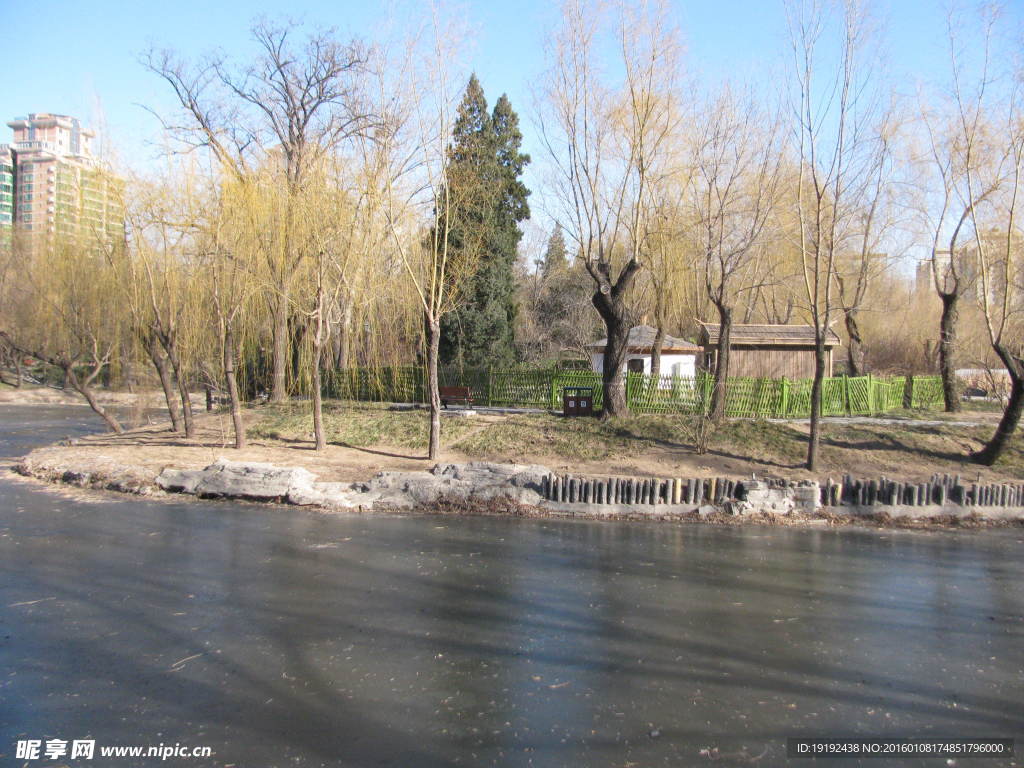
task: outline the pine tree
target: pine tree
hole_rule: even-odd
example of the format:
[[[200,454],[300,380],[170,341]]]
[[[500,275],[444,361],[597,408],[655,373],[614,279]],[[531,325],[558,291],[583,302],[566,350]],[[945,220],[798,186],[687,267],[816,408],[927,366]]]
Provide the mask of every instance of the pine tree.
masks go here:
[[[517,224],[530,216],[527,201],[529,192],[519,179],[530,157],[520,152],[522,138],[517,117],[505,95],[501,97],[489,115],[482,87],[474,74],[470,79],[458,112],[449,153],[451,166],[449,194],[460,203],[452,208],[458,212],[448,234],[451,258],[458,259],[461,254],[480,254],[472,275],[460,288],[461,306],[444,318],[441,333],[441,361],[468,367],[507,366],[517,361],[513,330],[516,315],[514,263],[521,234]]]
[[[568,264],[565,240],[560,226],[557,226],[549,239],[541,266],[541,276],[545,283],[568,270]]]
[[[539,261],[540,277],[536,307],[538,326],[544,329],[546,357],[552,360],[557,360],[583,353],[583,345],[593,340],[598,331],[594,326],[597,318],[591,303],[591,292],[588,287],[586,274],[578,262],[570,264],[565,240],[560,225],[555,230],[550,237],[543,258]]]

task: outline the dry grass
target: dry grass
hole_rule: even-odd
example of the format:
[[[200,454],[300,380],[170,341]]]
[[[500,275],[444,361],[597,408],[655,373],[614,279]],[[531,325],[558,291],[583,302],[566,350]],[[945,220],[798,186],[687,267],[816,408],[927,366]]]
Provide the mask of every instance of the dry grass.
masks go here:
[[[449,453],[468,458],[583,467],[607,464],[652,473],[685,468],[728,474],[770,473],[803,476],[807,425],[750,420],[730,420],[713,431],[707,454],[699,455],[693,450],[694,418],[677,416],[641,415],[606,421],[541,414],[505,416],[444,417],[441,440]],[[971,477],[980,470],[983,477],[1024,478],[1024,438],[1016,437],[1005,457],[993,471],[967,463],[967,455],[980,447],[991,434],[994,426],[963,427],[952,424],[924,424],[923,420],[936,421],[934,413],[908,412],[898,424],[825,423],[818,475],[851,473],[860,475],[927,476],[934,472],[957,472]],[[331,444],[362,448],[385,447],[421,450],[426,447],[428,423],[424,411],[390,411],[384,406],[359,403],[332,403],[325,405],[325,423]],[[250,435],[258,439],[287,443],[308,442],[312,437],[307,403],[253,408]],[[992,420],[992,414],[956,414],[957,421]]]
[[[357,447],[385,446],[418,450],[426,450],[429,433],[429,421],[425,411],[392,411],[380,404],[331,401],[323,404],[323,412],[325,431],[329,443]],[[289,403],[285,404],[260,406],[252,409],[253,421],[247,432],[251,437],[290,442],[310,442],[313,438],[309,403]],[[442,432],[445,443],[450,444],[478,426],[473,418],[443,416]]]
[[[441,461],[487,460],[543,464],[557,471],[630,476],[781,476],[794,479],[836,477],[848,472],[861,478],[885,475],[911,480],[928,478],[934,472],[960,474],[971,481],[1024,478],[1024,435],[1015,437],[1003,461],[992,470],[968,463],[967,456],[992,435],[994,414],[958,414],[956,421],[986,421],[983,427],[907,420],[889,424],[827,422],[824,427],[820,466],[814,474],[804,470],[807,424],[741,420],[727,422],[713,433],[707,454],[694,452],[694,420],[682,417],[643,415],[608,421],[566,418],[547,414],[501,416],[443,417]],[[56,465],[89,456],[94,461],[136,465],[155,475],[163,466],[203,467],[219,457],[307,467],[323,480],[363,480],[384,469],[427,469],[434,463],[425,458],[429,417],[425,411],[391,411],[380,405],[332,401],[324,406],[329,442],[326,452],[313,451],[309,403],[258,406],[244,411],[252,444],[242,452],[231,449],[231,424],[226,413],[197,413],[198,432],[192,440],[171,432],[163,422],[119,435],[98,435],[80,440],[76,446],[44,449],[46,461]]]

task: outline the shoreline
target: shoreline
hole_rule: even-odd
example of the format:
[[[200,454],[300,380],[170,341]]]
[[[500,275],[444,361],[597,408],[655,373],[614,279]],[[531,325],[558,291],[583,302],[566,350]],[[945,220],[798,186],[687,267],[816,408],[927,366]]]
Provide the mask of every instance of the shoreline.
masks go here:
[[[947,531],[1024,527],[1024,509],[1011,516],[989,517],[976,510],[957,516],[940,511],[919,516],[890,514],[884,507],[875,511],[844,514],[831,507],[819,507],[812,512],[792,508],[784,513],[761,508],[740,514],[730,510],[727,504],[669,505],[662,507],[620,507],[598,512],[589,504],[552,505],[534,491],[504,493],[511,487],[506,481],[526,465],[511,465],[497,487],[494,483],[459,488],[457,494],[440,491],[426,502],[409,495],[408,502],[393,503],[381,498],[345,507],[301,493],[292,500],[287,492],[268,496],[243,489],[238,492],[188,493],[161,487],[160,476],[208,471],[215,466],[250,471],[254,469],[299,474],[315,483],[315,475],[300,466],[285,467],[221,460],[201,470],[180,470],[169,466],[159,473],[138,465],[125,465],[110,461],[54,461],[53,446],[37,449],[19,460],[10,468],[21,476],[52,485],[151,498],[205,501],[215,500],[302,507],[320,513],[463,516],[494,516],[539,519],[570,519],[617,522],[697,524],[730,527],[756,525],[813,528],[848,528]],[[407,493],[409,476],[443,475],[445,468],[461,468],[468,465],[439,465],[431,472],[420,471],[406,472],[385,471],[360,483],[316,483],[347,492],[354,486],[364,489],[383,475],[386,487]],[[475,462],[490,471],[504,466]]]
[[[329,512],[347,510],[460,515],[486,515],[735,525],[756,524],[814,527],[841,526],[942,529],[1024,526],[1024,484],[987,477],[989,484],[961,482],[960,475],[933,475],[930,482],[896,482],[882,470],[877,480],[857,480],[847,475],[841,483],[777,466],[746,475],[690,465],[634,464],[629,454],[607,462],[579,462],[569,465],[529,450],[482,461],[447,445],[436,463],[408,448],[331,443],[326,451],[317,453],[300,440],[255,439],[241,452],[228,447],[230,430],[224,412],[197,413],[197,434],[191,438],[170,431],[168,422],[152,422],[117,435],[98,433],[38,447],[11,463],[15,472],[47,483],[147,497],[169,497],[173,495],[278,502]],[[28,407],[61,405],[48,401],[3,403]]]

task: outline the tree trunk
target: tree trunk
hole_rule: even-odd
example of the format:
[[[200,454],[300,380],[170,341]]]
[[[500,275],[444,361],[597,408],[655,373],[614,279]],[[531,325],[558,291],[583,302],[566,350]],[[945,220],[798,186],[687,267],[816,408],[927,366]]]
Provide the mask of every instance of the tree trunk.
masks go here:
[[[16,349],[13,353],[15,365],[15,370],[16,374],[15,385],[16,388],[21,388],[23,381],[23,363],[21,354]]]
[[[288,398],[287,387],[287,371],[289,359],[289,330],[288,326],[289,304],[289,299],[286,292],[280,291],[277,296],[273,312],[272,349],[272,386],[270,398],[270,402],[277,403],[285,402]]]
[[[959,396],[955,374],[955,362],[954,358],[956,350],[959,292],[954,292],[940,294],[942,305],[940,324],[939,364],[943,388],[945,411],[951,413],[960,412],[962,408]]]
[[[1013,357],[1004,345],[992,345],[1006,366],[1011,379],[1010,397],[1001,419],[993,436],[983,449],[971,455],[971,461],[992,467],[1003,453],[1010,438],[1018,428],[1024,408],[1024,359]]]
[[[135,394],[136,390],[136,373],[130,344],[126,342],[122,351],[122,362],[121,367],[125,386],[130,394]]]
[[[177,354],[176,346],[172,339],[161,334],[160,339],[172,368],[177,385],[181,402],[185,436],[192,439],[195,434],[195,428],[188,385],[182,370],[181,362]]]
[[[314,350],[314,361],[312,391],[313,418],[315,443],[315,450],[322,453],[326,448],[326,441],[323,424],[322,407],[322,377],[320,368],[321,360],[321,348],[318,344]]]
[[[863,343],[856,317],[856,310],[850,309],[844,312],[845,324],[849,342],[847,348],[847,372],[849,376],[863,376]]]
[[[629,319],[624,296],[640,268],[638,262],[630,261],[623,269],[613,287],[609,279],[609,264],[601,262],[590,272],[599,285],[592,297],[592,302],[605,324],[607,340],[603,361],[602,381],[603,401],[602,420],[629,415],[629,409],[623,371],[628,350]]]
[[[289,320],[290,379],[288,383],[288,391],[292,393],[301,393],[301,381],[302,361],[301,357],[303,341],[309,329],[308,320],[303,317],[294,317]]]
[[[158,374],[170,417],[172,426],[171,432],[182,432],[182,422],[175,395],[166,357],[160,352],[156,338],[150,334],[145,338],[145,348]]]
[[[241,413],[241,405],[235,369],[236,352],[233,329],[228,325],[225,330],[224,347],[224,370],[229,399],[235,439],[235,449],[242,449],[246,447],[246,435]]]
[[[322,405],[322,381],[321,366],[323,350],[324,324],[324,306],[322,285],[318,285],[316,324],[315,333],[313,339],[313,360],[312,397],[315,446],[316,452],[323,452],[326,448],[326,441],[323,424]]]
[[[430,419],[430,427],[428,451],[428,458],[432,460],[436,459],[439,453],[440,437],[440,415],[441,405],[439,391],[438,369],[440,334],[440,323],[428,314],[425,318],[425,322],[427,338],[427,372]]]
[[[348,363],[350,340],[350,331],[352,315],[352,308],[347,303],[337,324],[337,332],[334,336],[334,367],[342,371],[347,367]]]
[[[826,361],[826,353],[824,339],[828,327],[815,329],[815,372],[811,390],[810,413],[810,430],[806,468],[810,471],[815,471],[817,467],[820,439],[823,381],[825,377]]]
[[[601,313],[605,323],[607,338],[603,361],[602,379],[603,399],[602,419],[614,418],[629,415],[623,369],[628,351],[628,336],[629,328],[623,312]],[[601,294],[595,294],[594,302],[596,307],[598,302],[597,297]]]
[[[65,379],[71,387],[80,393],[86,400],[92,410],[100,416],[113,432],[119,434],[123,433],[123,429],[118,420],[101,406],[96,399],[88,383],[79,379],[75,373],[71,364],[62,365],[65,375]]]
[[[661,374],[661,365],[662,351],[665,335],[663,324],[659,322],[657,327],[652,349],[651,372],[653,385],[657,387],[658,381]]]
[[[716,424],[720,424],[725,417],[726,399],[726,393],[729,370],[731,343],[732,309],[721,303],[714,302],[718,312],[720,324],[719,339],[716,350],[716,361],[712,399],[710,410],[710,418]]]

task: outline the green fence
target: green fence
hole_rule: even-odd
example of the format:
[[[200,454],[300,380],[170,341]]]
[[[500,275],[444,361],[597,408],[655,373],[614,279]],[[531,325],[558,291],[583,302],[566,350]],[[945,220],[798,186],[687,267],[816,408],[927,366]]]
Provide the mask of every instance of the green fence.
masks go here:
[[[601,374],[589,371],[542,369],[501,370],[444,368],[439,371],[440,386],[469,386],[474,405],[488,406],[525,407],[561,410],[564,387],[593,387],[595,412],[603,407]],[[822,393],[822,413],[827,416],[880,414],[900,409],[906,404],[919,409],[940,408],[943,403],[941,379],[934,377],[843,377],[825,378]],[[726,383],[726,415],[731,417],[796,418],[809,417],[812,381],[763,378],[731,378]],[[424,369],[416,367],[369,369],[356,368],[332,371],[324,377],[324,397],[382,402],[424,402],[426,391]],[[630,372],[626,377],[627,402],[634,413],[698,414],[709,406],[713,383],[711,376],[699,373],[697,377],[662,376],[655,377]]]

